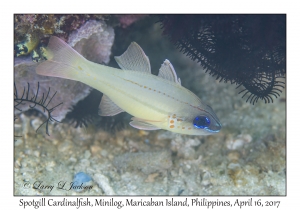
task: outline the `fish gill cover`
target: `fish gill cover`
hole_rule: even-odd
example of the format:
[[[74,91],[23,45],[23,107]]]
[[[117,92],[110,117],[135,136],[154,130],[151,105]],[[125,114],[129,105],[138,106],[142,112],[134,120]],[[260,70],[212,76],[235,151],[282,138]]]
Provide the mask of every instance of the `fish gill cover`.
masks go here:
[[[259,99],[263,100],[267,103],[273,102],[272,96],[279,97],[279,92],[283,92],[277,87],[283,88],[285,83],[278,78],[285,78],[286,70],[286,15],[280,14],[277,15],[160,15],[159,17],[163,30],[163,34],[169,37],[171,41],[175,44],[177,48],[192,59],[198,62],[203,66],[204,70],[221,81],[234,83],[245,88],[239,92],[251,103],[256,103]]]

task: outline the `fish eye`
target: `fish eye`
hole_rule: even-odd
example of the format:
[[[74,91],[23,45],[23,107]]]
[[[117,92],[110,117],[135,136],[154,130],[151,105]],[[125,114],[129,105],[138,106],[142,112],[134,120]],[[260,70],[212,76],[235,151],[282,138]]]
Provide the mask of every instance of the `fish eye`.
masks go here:
[[[208,128],[209,124],[210,126],[210,121],[208,117],[204,116],[197,116],[193,121],[194,128],[195,127],[201,129]]]

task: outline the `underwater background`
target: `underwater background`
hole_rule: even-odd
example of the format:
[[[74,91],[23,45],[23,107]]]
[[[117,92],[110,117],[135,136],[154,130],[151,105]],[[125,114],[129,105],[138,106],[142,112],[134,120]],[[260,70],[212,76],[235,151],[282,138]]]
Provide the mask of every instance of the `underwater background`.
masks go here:
[[[15,61],[14,66],[15,88],[18,98],[15,94],[14,151],[14,195],[286,195],[286,99],[285,89],[277,88],[283,91],[278,98],[273,97],[273,103],[267,103],[263,100],[259,100],[253,105],[237,94],[243,89],[234,84],[221,82],[205,72],[200,64],[178,50],[168,36],[164,35],[159,17],[152,15],[15,15]],[[128,125],[131,117],[126,112],[113,117],[101,117],[97,115],[98,108],[102,94],[81,83],[68,80],[40,76],[35,73],[36,64],[43,60],[43,49],[51,35],[59,36],[89,60],[113,67],[118,67],[112,56],[120,56],[134,40],[143,48],[149,58],[153,74],[157,75],[160,66],[166,58],[172,63],[183,86],[195,93],[202,101],[213,108],[222,124],[222,130],[217,134],[206,136],[194,136],[180,135],[163,130],[153,131],[140,131]],[[66,189],[74,181],[80,180],[92,188],[64,190],[55,187],[51,190],[50,185],[58,185],[66,182]],[[49,110],[59,104],[51,113],[54,121],[47,123]],[[30,100],[19,104],[23,92]],[[45,101],[46,109],[38,105]],[[30,187],[24,188],[24,183],[30,183]],[[48,102],[44,100],[49,90]],[[56,91],[54,98],[47,104]],[[284,82],[284,77],[278,80]],[[63,122],[58,124],[55,120]]]

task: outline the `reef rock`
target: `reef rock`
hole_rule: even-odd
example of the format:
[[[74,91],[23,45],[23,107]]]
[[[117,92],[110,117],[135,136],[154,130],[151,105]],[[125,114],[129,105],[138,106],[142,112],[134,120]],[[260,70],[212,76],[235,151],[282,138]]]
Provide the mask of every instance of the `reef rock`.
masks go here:
[[[36,74],[35,69],[38,64],[26,58],[24,59],[15,59],[14,76],[16,86],[18,93],[19,99],[22,95],[25,87],[27,93],[28,82],[30,86],[29,91],[29,98],[32,98],[36,93],[39,81],[39,92],[37,98],[37,102],[43,97],[43,93],[45,98],[50,86],[50,91],[46,105],[48,102],[56,90],[57,92],[53,98],[49,104],[48,108],[52,108],[62,102],[64,103],[59,106],[53,111],[52,115],[56,120],[61,121],[66,115],[69,110],[69,108],[88,95],[90,91],[90,87],[82,83],[75,81],[58,78],[49,77],[43,76]],[[34,106],[30,103],[19,104],[18,108],[22,110],[22,112],[30,109],[29,105]],[[44,112],[43,108],[37,105],[34,108],[40,111],[47,117],[48,112]],[[15,115],[21,112],[15,109]]]
[[[51,89],[49,95],[50,98],[57,90],[57,93],[50,103],[48,108],[52,108],[62,102],[64,103],[58,107],[52,112],[52,116],[57,120],[60,121],[65,118],[66,115],[70,108],[88,95],[90,91],[90,87],[82,83],[75,81],[58,78],[42,76],[35,73],[35,69],[38,64],[31,61],[30,57],[24,57],[20,58],[15,58],[15,64],[14,69],[15,81],[19,97],[21,97],[25,86],[27,92],[27,83],[30,83],[29,98],[31,98],[36,94],[38,82],[39,82],[39,92],[37,100],[38,102],[42,97],[44,93],[45,97],[48,92],[49,86]],[[114,39],[114,30],[103,21],[92,20],[85,23],[82,27],[70,34],[68,42],[73,47],[88,60],[99,63],[108,63],[110,58],[111,49]],[[26,103],[17,107],[24,111],[30,109],[29,105],[34,105]],[[42,112],[47,116],[47,112],[44,112],[43,108],[39,106],[35,106],[34,108]],[[19,114],[19,111],[15,109],[15,114]]]
[[[114,39],[114,31],[112,27],[106,25],[104,21],[89,20],[91,21],[86,22],[83,26],[69,35],[68,43],[78,52],[82,55],[87,59],[94,62],[99,63],[108,63],[110,59],[111,49]]]

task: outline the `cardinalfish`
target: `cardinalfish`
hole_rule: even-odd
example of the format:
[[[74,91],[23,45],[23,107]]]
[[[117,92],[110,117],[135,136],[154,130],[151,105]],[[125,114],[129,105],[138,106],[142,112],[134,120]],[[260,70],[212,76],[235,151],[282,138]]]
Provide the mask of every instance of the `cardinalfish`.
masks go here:
[[[193,93],[182,86],[170,61],[166,59],[161,66],[157,76],[152,74],[149,59],[141,48],[137,43],[132,42],[126,51],[120,56],[114,57],[121,69],[114,68],[89,61],[81,55],[66,43],[57,37],[52,36],[47,47],[45,52],[47,60],[39,64],[36,69],[36,72],[41,75],[64,78],[82,82],[104,93],[99,106],[99,116],[113,116],[122,112],[126,112],[132,115],[130,125],[135,128],[145,130],[152,130],[163,129],[182,134],[195,135],[207,135],[219,132],[221,128],[221,124],[211,107],[205,104]]]

